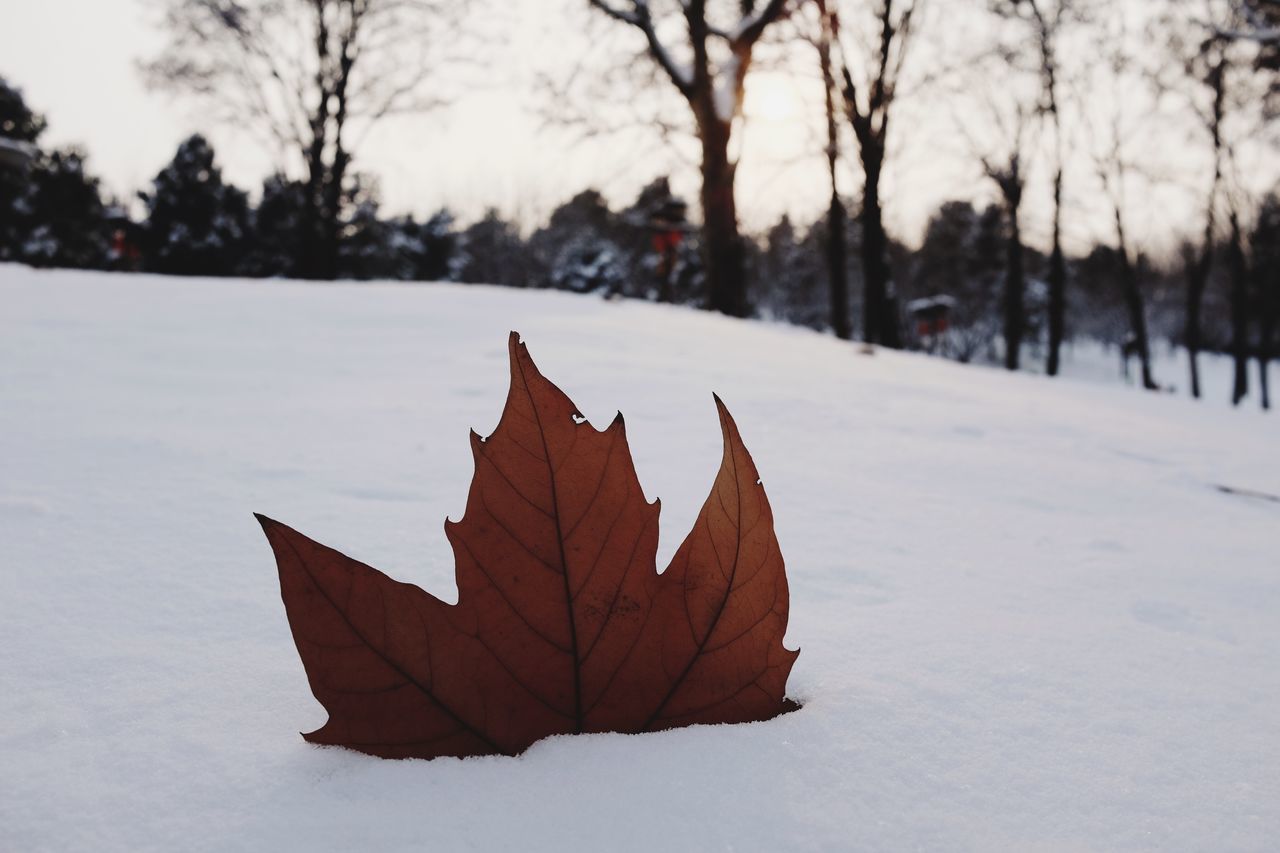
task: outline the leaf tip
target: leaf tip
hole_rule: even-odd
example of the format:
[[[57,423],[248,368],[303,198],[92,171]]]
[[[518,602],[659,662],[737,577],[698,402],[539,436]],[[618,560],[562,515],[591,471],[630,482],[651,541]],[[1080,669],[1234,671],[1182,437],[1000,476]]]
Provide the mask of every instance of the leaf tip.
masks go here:
[[[721,423],[723,432],[727,441],[731,432],[736,431],[736,423],[724,402],[720,396],[713,392],[713,397]]]
[[[513,378],[516,374],[520,357],[521,351],[524,347],[520,339],[520,334],[513,330],[509,332],[508,343],[509,363]]]

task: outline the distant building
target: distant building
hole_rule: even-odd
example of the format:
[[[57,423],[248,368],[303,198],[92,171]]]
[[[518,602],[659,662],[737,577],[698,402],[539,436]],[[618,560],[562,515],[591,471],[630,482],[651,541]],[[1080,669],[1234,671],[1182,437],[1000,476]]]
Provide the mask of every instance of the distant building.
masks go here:
[[[132,219],[124,206],[117,204],[106,207],[105,216],[111,240],[108,258],[110,269],[122,271],[138,271],[141,267],[142,258],[141,245],[143,241],[142,226]]]
[[[945,344],[945,337],[950,325],[951,314],[957,301],[949,295],[939,295],[909,301],[905,307],[914,324],[915,337],[928,352],[939,352]]]
[[[917,336],[923,338],[944,333],[949,326],[950,314],[956,303],[955,298],[945,295],[913,300],[906,305],[907,312],[915,322]]]

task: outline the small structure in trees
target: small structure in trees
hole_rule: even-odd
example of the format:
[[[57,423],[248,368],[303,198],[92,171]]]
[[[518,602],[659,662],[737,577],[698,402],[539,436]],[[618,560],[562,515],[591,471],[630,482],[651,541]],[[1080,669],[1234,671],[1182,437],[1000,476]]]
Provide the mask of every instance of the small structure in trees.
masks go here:
[[[680,248],[686,236],[693,228],[687,217],[687,202],[673,195],[669,195],[656,205],[646,225],[651,235],[651,244],[657,259],[655,270],[658,287],[658,299],[662,302],[672,302],[674,298],[673,280],[677,270]]]
[[[119,204],[112,204],[105,209],[106,226],[111,236],[108,254],[109,268],[118,271],[135,272],[141,269],[142,263],[141,245],[145,242],[146,236],[141,225],[132,218],[126,208]]]
[[[943,344],[950,325],[951,314],[957,300],[947,295],[937,295],[932,297],[916,299],[907,303],[906,310],[912,321],[914,332],[923,349],[931,353],[937,352]]]

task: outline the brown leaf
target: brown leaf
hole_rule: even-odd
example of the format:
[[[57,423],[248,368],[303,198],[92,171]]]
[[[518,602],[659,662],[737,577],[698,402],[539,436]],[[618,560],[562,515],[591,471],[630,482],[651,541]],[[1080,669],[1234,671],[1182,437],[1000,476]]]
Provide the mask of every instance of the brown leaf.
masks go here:
[[[547,735],[588,732],[638,732],[693,724],[762,721],[792,707],[784,697],[786,679],[797,654],[782,647],[788,612],[788,588],[767,498],[732,418],[717,396],[725,454],[709,498],[666,572],[656,574],[659,503],[646,503],[633,466],[620,413],[604,432],[586,423],[567,396],[540,374],[516,333],[510,336],[511,386],[500,424],[488,439],[470,435],[476,469],[462,521],[445,523],[455,554],[459,603],[451,606],[413,585],[398,582],[273,520],[257,515],[276,555],[285,610],[313,692],[330,715],[325,726],[303,737],[314,743],[339,745],[389,758],[516,754]]]

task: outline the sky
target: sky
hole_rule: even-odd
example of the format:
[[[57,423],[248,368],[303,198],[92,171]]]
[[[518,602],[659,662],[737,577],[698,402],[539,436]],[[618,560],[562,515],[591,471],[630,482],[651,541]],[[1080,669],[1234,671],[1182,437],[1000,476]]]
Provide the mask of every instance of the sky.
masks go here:
[[[35,2],[0,0],[6,26],[0,27],[0,71],[23,89],[29,104],[45,113],[50,123],[46,140],[55,144],[78,143],[88,148],[92,165],[113,191],[124,194],[143,187],[168,162],[181,139],[198,130],[214,140],[226,176],[247,188],[257,184],[278,160],[247,134],[204,121],[196,104],[147,89],[137,63],[158,53],[165,42],[156,5],[145,0],[42,0]],[[449,108],[421,118],[385,122],[359,153],[359,168],[379,174],[389,208],[427,212],[446,204],[471,212],[490,203],[512,211],[559,198],[559,185],[587,183],[607,176],[598,157],[575,163],[538,144],[538,119],[522,103],[520,88],[491,73],[471,82],[471,88]],[[510,155],[509,140],[525,140],[518,158]]]
[[[583,140],[579,131],[546,125],[549,95],[541,79],[568,73],[577,55],[608,63],[626,63],[626,52],[602,53],[596,38],[609,24],[586,16],[585,3],[574,0],[510,0],[474,34],[440,84],[450,95],[450,105],[425,115],[384,121],[357,151],[357,168],[379,177],[385,211],[425,215],[447,206],[465,223],[492,206],[530,227],[557,205],[588,186],[600,189],[618,206],[631,202],[639,188],[657,175],[672,174],[676,189],[696,199],[697,178],[689,152],[648,131]],[[147,186],[186,135],[198,131],[212,138],[226,177],[251,191],[281,160],[240,129],[210,124],[193,101],[147,90],[137,63],[158,53],[164,43],[156,0],[0,0],[0,69],[50,121],[46,143],[84,145],[109,191],[124,198]],[[762,66],[749,77],[737,203],[745,228],[760,233],[784,213],[806,222],[818,216],[828,197],[821,139],[813,119],[821,119],[820,92],[809,73],[789,74]],[[937,108],[937,101],[904,102],[895,143],[898,155],[885,177],[886,223],[897,238],[917,242],[930,212],[948,198],[994,198],[956,130],[954,116]],[[1185,187],[1142,202],[1135,231],[1169,231],[1170,210],[1191,210]],[[1082,247],[1106,232],[1106,220],[1094,211],[1075,217],[1066,239]],[[1048,207],[1034,192],[1025,216],[1031,243],[1044,242]],[[603,88],[600,103],[586,105],[603,113],[627,101],[628,90]],[[857,176],[847,167],[840,180],[845,193],[857,193]],[[946,39],[920,45],[919,51],[948,51]],[[954,37],[959,30],[948,20],[942,30]]]
[[[468,63],[459,73],[451,105],[422,117],[388,120],[372,133],[358,154],[360,169],[378,174],[387,209],[425,214],[445,205],[472,219],[492,205],[515,217],[537,217],[583,188],[597,186],[619,201],[628,201],[650,179],[671,170],[690,171],[682,158],[668,155],[657,137],[575,141],[579,134],[547,128],[541,114],[545,96],[537,81],[539,74],[562,63],[563,51],[548,53],[545,45],[573,39],[569,24],[541,14],[537,1],[511,4],[511,17],[491,37],[501,62]],[[246,134],[204,121],[196,105],[147,88],[137,63],[158,53],[165,42],[155,4],[142,0],[0,0],[6,26],[0,27],[0,69],[50,121],[46,142],[86,146],[94,169],[114,193],[125,195],[144,187],[172,156],[180,140],[195,131],[213,139],[226,176],[242,186],[253,187],[277,160]],[[788,210],[814,208],[813,193],[785,186],[796,169],[794,158],[808,142],[806,132],[776,127],[752,135],[748,143],[757,167],[745,166],[740,196],[745,213],[760,226]],[[792,86],[783,76],[761,84],[785,95]],[[785,112],[760,121],[784,126],[796,116]],[[692,175],[682,174],[677,182],[687,192],[696,190]]]

